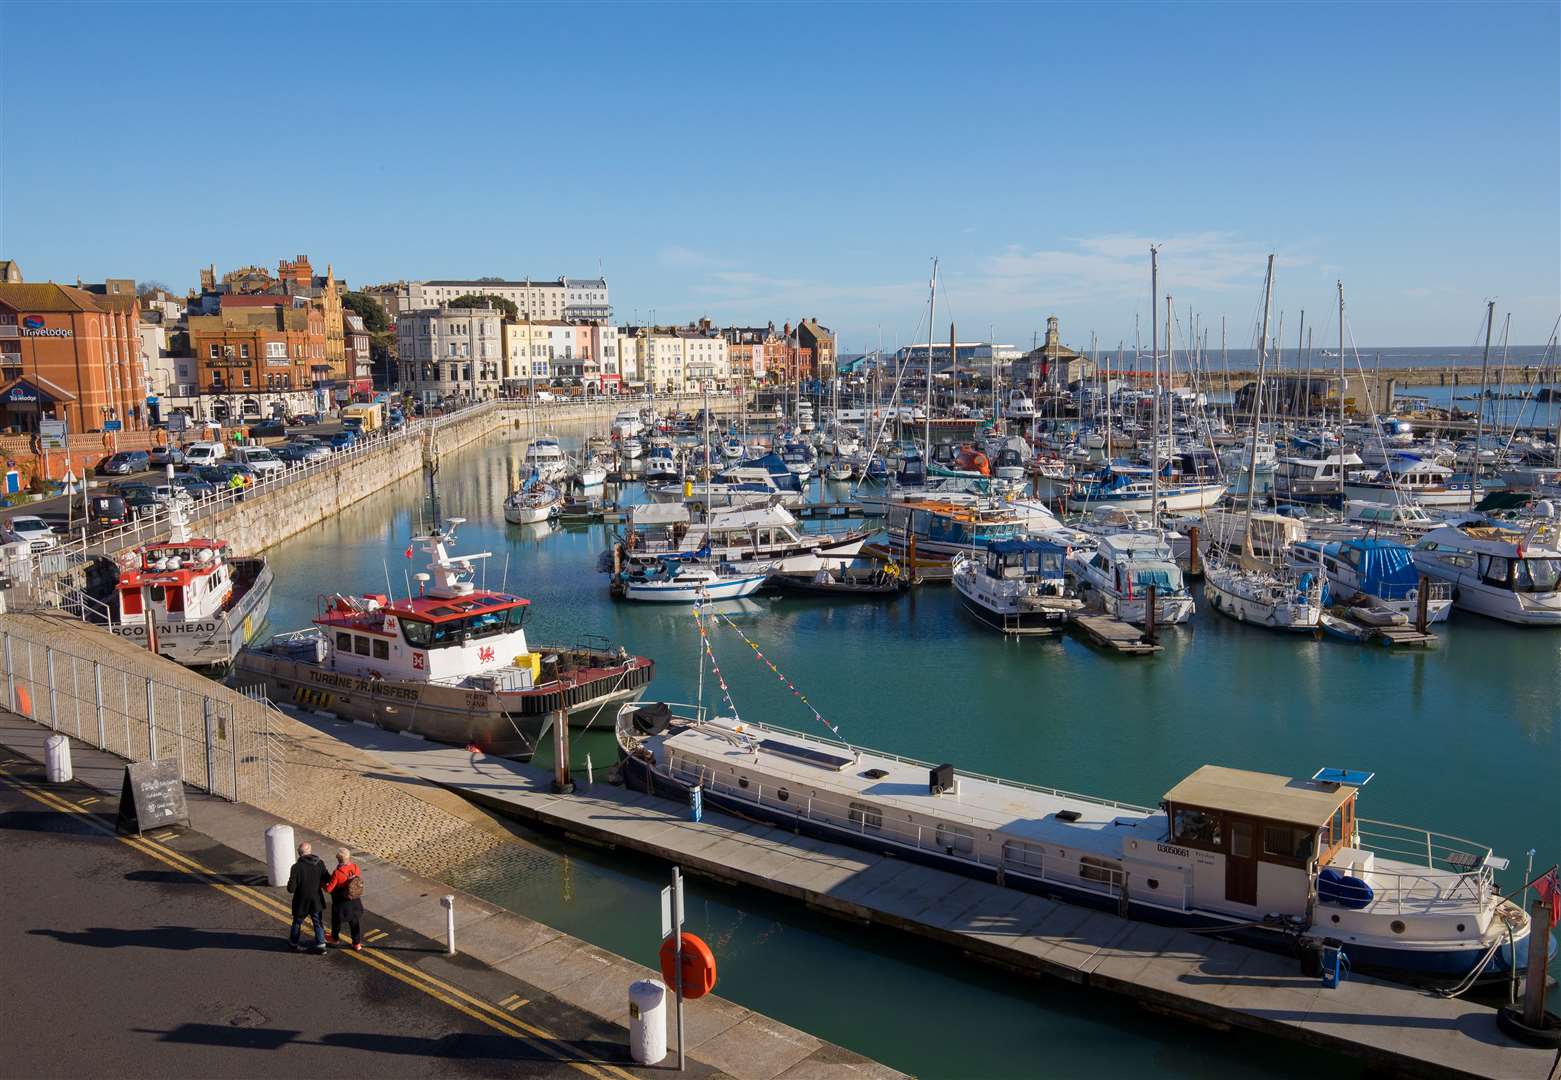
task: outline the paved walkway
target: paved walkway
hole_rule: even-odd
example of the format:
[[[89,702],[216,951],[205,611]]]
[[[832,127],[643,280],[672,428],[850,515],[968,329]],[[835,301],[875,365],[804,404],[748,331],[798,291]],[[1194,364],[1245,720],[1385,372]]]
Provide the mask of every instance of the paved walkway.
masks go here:
[[[1008,966],[1126,995],[1151,1007],[1325,1048],[1395,1071],[1432,1076],[1539,1078],[1557,1076],[1557,1054],[1516,1044],[1498,1030],[1492,1008],[1462,999],[1447,1000],[1404,985],[1357,976],[1331,991],[1301,974],[1293,958],[1051,900],[859,849],[828,843],[709,810],[697,825],[675,803],[599,782],[570,796],[552,795],[547,773],[534,767],[310,714],[299,719],[383,759],[389,768],[427,782],[440,784],[497,809],[593,842],[630,847],[708,876],[762,888],[847,917],[891,925]]]
[[[255,809],[189,793],[192,827],[163,829],[145,837],[121,839],[111,835],[124,763],[117,757],[74,743],[77,783],[45,786],[38,765],[48,730],[21,718],[0,714],[0,833],[15,856],[1,882],[0,950],[20,962],[15,970],[60,972],[25,995],[0,1034],[0,1051],[12,1075],[100,1075],[106,1054],[158,1074],[210,1075],[303,1074],[387,1075],[474,1074],[645,1076],[665,1073],[675,1054],[657,1069],[640,1069],[627,1061],[627,986],[650,971],[546,927],[368,855],[357,857],[368,883],[365,953],[335,951],[322,959],[285,950],[286,892],[264,886],[263,831],[278,819]],[[711,995],[687,1007],[691,1074],[758,1080],[888,1080],[901,1074]],[[444,914],[437,898],[456,891],[458,958],[443,956]],[[339,842],[299,828],[320,852],[332,852]],[[37,1035],[51,1029],[67,1033],[57,1044]]]

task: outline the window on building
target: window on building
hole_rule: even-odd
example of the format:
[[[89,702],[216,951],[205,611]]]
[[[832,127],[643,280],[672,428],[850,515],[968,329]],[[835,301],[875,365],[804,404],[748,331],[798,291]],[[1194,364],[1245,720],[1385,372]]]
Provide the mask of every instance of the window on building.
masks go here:
[[[246,343],[242,343],[240,346],[240,357],[247,360],[250,356],[250,346]]]
[[[247,369],[242,372],[242,385],[247,387],[251,385],[251,372]]]
[[[209,347],[209,354],[210,358],[215,359],[220,358],[220,348],[218,344],[211,344]]]

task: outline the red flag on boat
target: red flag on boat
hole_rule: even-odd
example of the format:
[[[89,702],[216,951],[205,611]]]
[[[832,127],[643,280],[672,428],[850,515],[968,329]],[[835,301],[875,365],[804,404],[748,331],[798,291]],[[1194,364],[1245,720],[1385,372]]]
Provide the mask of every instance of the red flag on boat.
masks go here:
[[[414,550],[413,544],[409,543],[408,547],[405,550],[404,554],[407,559],[412,559]]]
[[[1535,883],[1536,890],[1549,907],[1549,917],[1550,929],[1554,930],[1561,918],[1561,880],[1555,867]]]

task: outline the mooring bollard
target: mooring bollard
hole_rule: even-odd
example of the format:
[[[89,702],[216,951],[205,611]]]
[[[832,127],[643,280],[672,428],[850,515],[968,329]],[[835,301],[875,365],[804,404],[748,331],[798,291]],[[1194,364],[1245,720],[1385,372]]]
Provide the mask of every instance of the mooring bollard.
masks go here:
[[[645,979],[631,983],[629,989],[630,1016],[629,1040],[631,1056],[636,1063],[654,1066],[666,1057],[668,1050],[666,1010],[667,988],[659,979]]]
[[[456,954],[455,933],[454,904],[455,897],[451,894],[441,897],[440,903],[446,910],[447,934],[447,955],[453,956]]]
[[[265,842],[268,884],[273,887],[281,887],[287,884],[296,853],[294,831],[290,825],[275,824],[265,830]]]
[[[64,783],[73,780],[73,771],[69,739],[63,735],[57,734],[46,738],[46,778],[51,783]]]

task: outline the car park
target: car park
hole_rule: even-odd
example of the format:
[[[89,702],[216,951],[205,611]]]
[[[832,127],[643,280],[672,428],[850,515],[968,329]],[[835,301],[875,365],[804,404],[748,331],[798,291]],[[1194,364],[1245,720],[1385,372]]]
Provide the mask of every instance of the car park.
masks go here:
[[[128,475],[149,470],[150,460],[148,451],[136,450],[118,452],[104,459],[96,468],[99,473],[113,475]]]
[[[165,446],[155,448],[149,452],[149,463],[151,467],[164,467],[171,464],[176,467],[183,466],[186,462],[184,454],[180,448],[173,446]]]
[[[250,425],[249,436],[254,439],[267,438],[279,438],[286,434],[286,426],[283,420],[266,420],[256,422]]]
[[[18,515],[9,519],[0,535],[8,543],[27,543],[33,552],[45,551],[56,546],[58,539],[52,528],[40,518],[32,515]]]
[[[284,472],[287,467],[286,463],[277,457],[269,448],[258,446],[246,446],[235,447],[232,454],[232,459],[235,464],[246,466],[262,479],[266,479]]]

